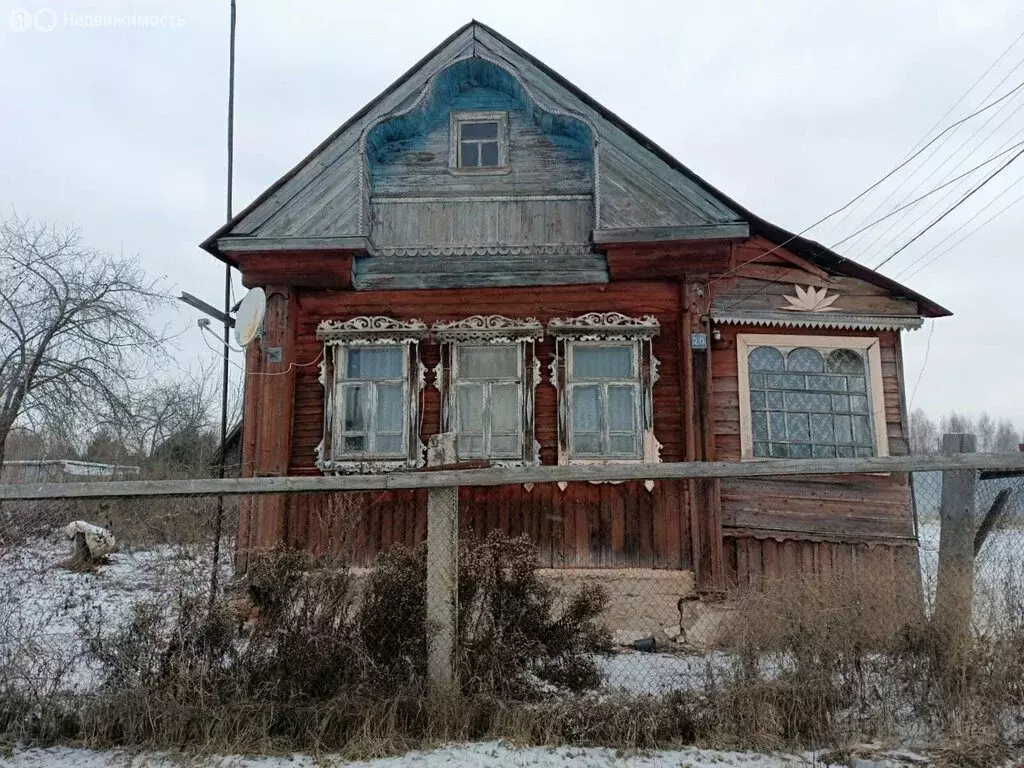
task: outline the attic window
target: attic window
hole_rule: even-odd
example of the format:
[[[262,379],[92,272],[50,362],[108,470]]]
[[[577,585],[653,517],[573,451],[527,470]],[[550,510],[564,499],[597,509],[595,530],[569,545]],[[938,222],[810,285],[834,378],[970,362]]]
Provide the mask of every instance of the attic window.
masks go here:
[[[508,171],[507,112],[463,112],[451,114],[451,150],[450,167],[454,173],[504,173]]]

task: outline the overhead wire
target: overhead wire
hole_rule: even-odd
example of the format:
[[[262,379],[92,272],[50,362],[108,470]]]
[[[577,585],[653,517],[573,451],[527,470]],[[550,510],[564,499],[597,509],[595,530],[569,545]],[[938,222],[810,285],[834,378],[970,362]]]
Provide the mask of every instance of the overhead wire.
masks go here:
[[[964,195],[954,204],[873,268],[877,271],[883,266],[929,231],[989,183],[1007,168],[1024,153],[1024,149],[1021,149],[985,179]]]
[[[912,158],[917,156],[940,138],[942,139],[927,156],[868,214],[866,218],[871,218],[884,208],[905,185],[911,181],[920,170],[926,166],[928,162],[952,137],[966,121],[981,114],[1015,96],[1024,86],[1023,81],[998,98],[960,120],[953,123],[937,135],[927,144],[915,153]],[[1024,64],[1024,57],[995,85],[991,88],[981,100],[982,104]],[[904,197],[911,195],[932,177],[930,176],[921,182]]]
[[[939,127],[942,123],[974,90],[988,75],[1024,37],[1024,32],[1021,32],[967,89],[922,136],[909,151],[907,157],[913,154],[935,129]],[[855,212],[864,198],[857,202],[839,221],[833,223],[826,235],[830,237],[835,230],[844,224],[849,217]]]

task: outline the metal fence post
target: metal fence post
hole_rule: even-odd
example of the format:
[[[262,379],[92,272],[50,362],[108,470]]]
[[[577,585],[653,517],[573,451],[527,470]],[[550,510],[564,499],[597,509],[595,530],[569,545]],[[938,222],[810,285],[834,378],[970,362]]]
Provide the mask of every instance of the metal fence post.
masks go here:
[[[943,470],[941,495],[939,556],[936,591],[935,618],[940,654],[947,671],[954,671],[960,667],[959,662],[969,639],[974,567],[974,522],[976,503],[977,474],[975,470]],[[975,435],[954,433],[943,435],[943,454],[973,453],[976,449]]]

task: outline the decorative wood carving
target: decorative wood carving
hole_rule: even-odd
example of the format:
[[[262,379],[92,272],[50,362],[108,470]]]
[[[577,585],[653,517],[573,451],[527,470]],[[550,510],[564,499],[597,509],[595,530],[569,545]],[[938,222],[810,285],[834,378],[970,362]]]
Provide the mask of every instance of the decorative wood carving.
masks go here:
[[[805,290],[799,285],[794,285],[796,296],[783,296],[790,305],[779,308],[785,310],[803,312],[820,312],[832,309],[832,304],[839,298],[839,294],[828,295],[828,289],[824,287],[819,289],[809,285]]]
[[[383,316],[361,316],[344,321],[324,320],[317,327],[316,338],[327,343],[338,342],[357,344],[377,343],[381,342],[398,344],[419,342],[428,334],[428,327],[423,321],[416,319],[405,321]]]
[[[429,244],[417,244],[405,246],[377,247],[374,255],[381,256],[413,257],[428,256],[460,256],[475,257],[509,255],[548,255],[552,256],[571,255],[593,255],[593,249],[587,244],[537,243],[519,243],[517,244],[489,245],[462,245],[458,246]]]
[[[438,341],[442,343],[457,341],[474,341],[488,343],[512,343],[520,341],[540,341],[544,334],[543,325],[534,318],[514,319],[501,315],[475,315],[455,321],[439,321],[434,324],[432,330]]]
[[[635,318],[616,312],[593,312],[578,317],[554,319],[548,323],[548,332],[557,338],[570,338],[582,340],[622,340],[651,339],[660,332],[660,325],[657,319],[652,315]]]

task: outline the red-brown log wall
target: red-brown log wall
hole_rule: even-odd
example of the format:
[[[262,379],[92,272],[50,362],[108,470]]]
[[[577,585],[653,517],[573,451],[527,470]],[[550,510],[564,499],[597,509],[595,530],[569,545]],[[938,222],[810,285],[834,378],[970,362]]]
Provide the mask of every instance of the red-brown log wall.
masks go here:
[[[659,480],[651,493],[639,482],[615,484],[570,483],[563,492],[555,485],[538,485],[529,491],[520,485],[489,488],[463,488],[460,492],[460,527],[466,535],[482,536],[497,528],[513,535],[526,532],[538,543],[542,564],[553,566],[636,566],[690,568],[691,546],[683,483]],[[678,283],[624,282],[605,285],[457,290],[370,292],[298,290],[297,363],[315,361],[324,347],[315,338],[316,325],[324,319],[342,320],[361,315],[384,315],[401,319],[419,318],[428,324],[479,314],[502,314],[514,318],[533,317],[544,323],[555,317],[575,316],[593,311],[618,311],[631,316],[653,314],[661,321],[661,332],[652,345],[660,364],[659,381],[654,388],[654,425],[664,461],[683,461],[682,406],[679,387]],[[426,492],[389,492],[385,493],[294,497],[285,516],[286,540],[319,551],[343,551],[353,562],[367,564],[377,552],[395,543],[413,544],[425,538]],[[303,366],[296,373],[290,475],[316,474],[314,450],[323,436],[324,396],[317,366]],[[554,342],[546,338],[537,348],[544,376],[536,391],[536,434],[543,464],[557,464],[557,392],[548,380],[548,366],[554,352]],[[428,373],[421,403],[422,441],[439,430],[440,396],[433,384],[433,367],[438,361],[439,347],[428,342],[420,347]]]

